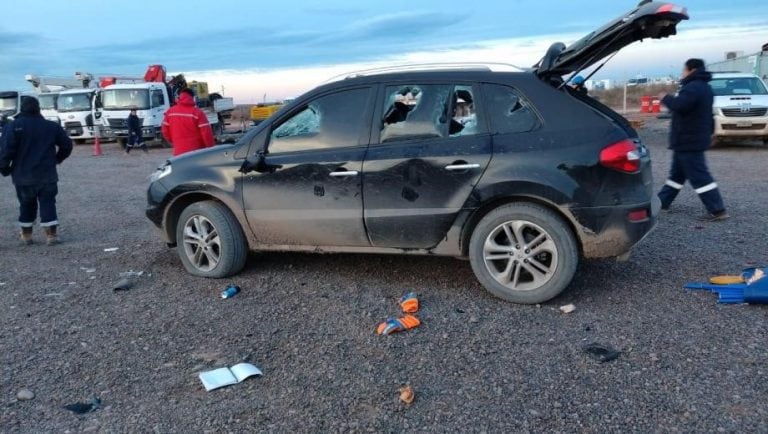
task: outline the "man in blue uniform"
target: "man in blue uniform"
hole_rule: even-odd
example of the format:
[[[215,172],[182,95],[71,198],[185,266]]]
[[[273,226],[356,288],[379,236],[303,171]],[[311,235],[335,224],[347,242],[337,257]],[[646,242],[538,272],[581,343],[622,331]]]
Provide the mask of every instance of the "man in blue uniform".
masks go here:
[[[713,109],[714,95],[709,83],[713,77],[706,69],[704,61],[700,59],[691,59],[686,62],[683,72],[682,86],[676,96],[666,95],[661,96],[662,103],[672,112],[672,121],[669,148],[674,152],[670,175],[659,195],[663,210],[668,210],[672,203],[684,186],[686,181],[690,182],[709,213],[699,218],[703,221],[720,221],[729,218],[717,185],[707,166],[705,152],[711,146],[714,129]]]
[[[39,211],[41,227],[45,230],[47,244],[52,245],[58,243],[56,202],[58,177],[56,166],[68,158],[72,151],[72,142],[60,125],[54,122],[44,119],[40,112],[39,102],[34,98],[28,98],[22,102],[19,114],[15,120],[5,126],[0,144],[0,173],[4,176],[12,175],[20,206],[19,223],[21,227],[21,239],[24,244],[32,244],[33,227]]]

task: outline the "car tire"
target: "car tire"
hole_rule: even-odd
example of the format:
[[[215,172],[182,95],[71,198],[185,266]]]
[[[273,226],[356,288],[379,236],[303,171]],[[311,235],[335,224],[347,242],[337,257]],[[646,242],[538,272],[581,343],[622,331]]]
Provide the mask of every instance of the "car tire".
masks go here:
[[[248,254],[248,245],[240,223],[225,205],[212,201],[195,202],[184,209],[178,221],[176,230],[177,252],[186,270],[192,275],[210,278],[221,278],[231,276],[238,273],[244,268]]]
[[[474,229],[470,240],[469,255],[471,266],[477,278],[487,291],[502,299],[519,304],[536,304],[550,300],[558,295],[571,283],[579,262],[579,250],[572,230],[560,216],[545,207],[530,203],[513,203],[498,207],[484,216]]]

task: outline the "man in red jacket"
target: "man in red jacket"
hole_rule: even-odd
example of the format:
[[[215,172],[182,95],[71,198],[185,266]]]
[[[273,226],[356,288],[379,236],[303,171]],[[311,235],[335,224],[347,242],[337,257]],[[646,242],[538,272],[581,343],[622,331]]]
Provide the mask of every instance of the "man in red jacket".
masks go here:
[[[162,126],[162,133],[165,139],[173,145],[174,157],[185,153],[211,147],[215,144],[215,140],[212,128],[205,113],[196,106],[193,90],[184,88],[180,93],[176,104],[166,112]]]

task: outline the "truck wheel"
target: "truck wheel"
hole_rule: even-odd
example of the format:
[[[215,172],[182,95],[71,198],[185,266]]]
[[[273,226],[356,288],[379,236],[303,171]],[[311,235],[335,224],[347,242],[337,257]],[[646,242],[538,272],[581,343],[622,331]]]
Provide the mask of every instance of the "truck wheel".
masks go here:
[[[196,202],[187,207],[182,213],[177,224],[176,235],[178,254],[186,270],[193,275],[210,278],[222,278],[236,274],[244,268],[248,253],[248,245],[242,229],[238,221],[227,207],[217,202],[212,201]]]
[[[169,149],[173,147],[172,144],[163,138],[161,139],[160,140],[160,144],[162,148],[164,148]]]
[[[507,301],[523,304],[533,304],[545,302],[557,296],[569,285],[575,273],[579,260],[579,253],[574,235],[568,225],[554,212],[536,204],[526,203],[516,203],[501,206],[487,214],[474,229],[470,240],[469,255],[473,270],[480,283],[492,294]]]

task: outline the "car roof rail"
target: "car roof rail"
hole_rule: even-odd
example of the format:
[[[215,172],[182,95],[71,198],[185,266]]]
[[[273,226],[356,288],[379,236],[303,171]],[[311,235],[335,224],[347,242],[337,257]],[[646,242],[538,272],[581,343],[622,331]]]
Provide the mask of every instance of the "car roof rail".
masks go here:
[[[337,75],[327,80],[325,84],[352,78],[371,76],[403,72],[427,72],[450,71],[475,71],[498,72],[523,72],[527,70],[511,64],[504,63],[484,62],[458,62],[454,63],[436,63],[410,64],[381,67],[360,70]]]

